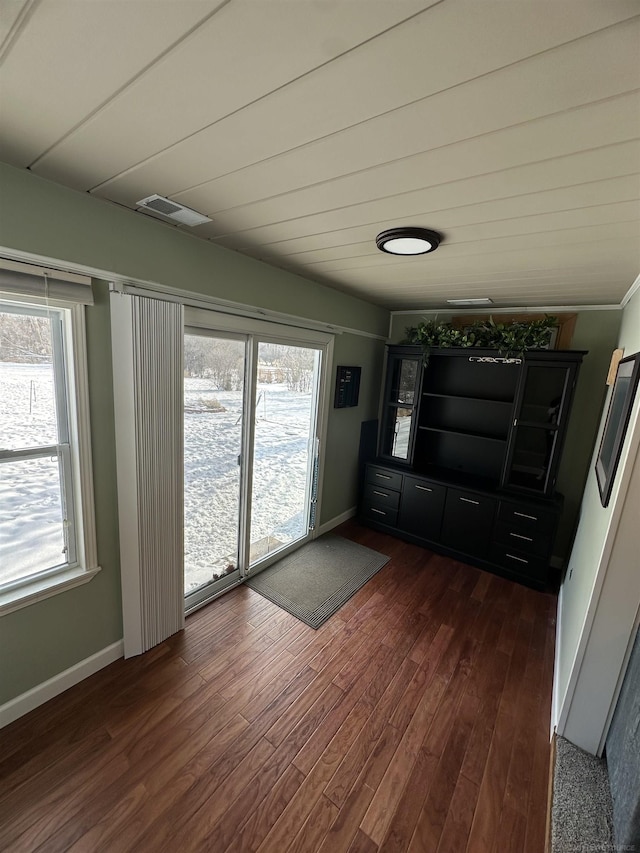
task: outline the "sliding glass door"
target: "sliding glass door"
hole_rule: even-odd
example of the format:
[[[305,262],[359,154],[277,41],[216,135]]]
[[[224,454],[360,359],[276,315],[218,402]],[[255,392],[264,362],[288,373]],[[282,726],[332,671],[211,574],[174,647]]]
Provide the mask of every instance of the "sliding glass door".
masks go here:
[[[213,588],[220,589],[238,581],[239,576],[239,553],[241,510],[241,462],[243,443],[245,399],[246,341],[202,332],[191,334],[187,332],[184,337],[184,559],[185,595],[192,606],[208,596]]]
[[[279,334],[258,333],[248,322],[245,335],[214,327],[221,317],[194,309],[186,315],[199,322],[186,327],[184,341],[184,564],[186,609],[191,610],[249,574],[253,574],[311,537],[315,524],[321,424],[319,405],[323,391],[328,341],[301,342],[278,326]],[[242,322],[236,319],[231,325],[242,328]]]
[[[255,415],[253,427],[252,482],[249,566],[251,570],[265,558],[286,546],[307,536],[314,504],[314,470],[317,451],[316,424],[321,358],[319,349],[266,342],[257,342],[257,369],[255,377]]]

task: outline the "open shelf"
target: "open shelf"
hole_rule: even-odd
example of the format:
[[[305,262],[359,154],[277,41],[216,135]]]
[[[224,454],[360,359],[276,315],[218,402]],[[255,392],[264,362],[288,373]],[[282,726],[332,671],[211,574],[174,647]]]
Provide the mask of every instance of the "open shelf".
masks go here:
[[[430,395],[438,395],[452,399],[490,401],[511,404],[515,397],[518,380],[520,376],[520,365],[470,362],[468,357],[454,357],[432,353],[426,370],[422,391]]]
[[[423,395],[418,426],[462,436],[478,437],[504,442],[512,426],[513,404],[493,401],[486,402],[481,399],[460,396],[428,393]]]
[[[500,406],[513,407],[513,400],[504,400],[473,396],[438,393],[429,391],[425,391],[422,395],[424,397],[447,399],[459,401],[483,404],[488,404],[492,406]]]
[[[421,426],[417,429],[428,431],[447,434],[455,436],[460,436],[465,438],[478,439],[488,441],[497,442],[502,444],[506,444],[506,438],[502,438],[471,432],[464,431],[431,426]]]
[[[559,427],[558,423],[553,423],[535,422],[523,420],[518,419],[517,427],[524,427],[541,430],[548,431],[558,431]]]
[[[449,486],[453,486],[466,489],[484,491],[497,489],[499,485],[499,477],[493,476],[485,476],[468,473],[450,468],[428,463],[424,463],[419,467],[415,469],[416,473],[427,477],[432,480]]]

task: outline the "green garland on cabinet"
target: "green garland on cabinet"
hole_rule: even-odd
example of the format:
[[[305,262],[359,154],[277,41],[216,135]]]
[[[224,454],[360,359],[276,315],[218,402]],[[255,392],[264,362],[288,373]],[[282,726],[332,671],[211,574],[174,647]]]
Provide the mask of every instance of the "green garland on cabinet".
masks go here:
[[[406,328],[407,337],[403,343],[421,345],[424,351],[425,365],[428,361],[430,352],[434,348],[465,347],[479,347],[497,349],[504,356],[521,356],[527,350],[547,348],[552,330],[559,325],[556,317],[547,315],[543,318],[529,321],[495,322],[492,316],[474,323],[464,328],[454,328],[451,323],[427,320],[415,326]]]

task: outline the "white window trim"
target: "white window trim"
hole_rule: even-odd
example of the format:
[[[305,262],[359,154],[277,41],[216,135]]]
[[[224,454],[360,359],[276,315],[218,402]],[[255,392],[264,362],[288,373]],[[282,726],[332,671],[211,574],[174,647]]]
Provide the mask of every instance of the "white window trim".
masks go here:
[[[75,565],[49,576],[34,577],[33,581],[0,592],[0,616],[17,610],[89,582],[100,570],[97,560],[97,550],[89,408],[85,313],[84,305],[57,305],[69,309],[69,313],[65,318],[65,356],[67,367],[69,422],[76,524],[77,559]]]

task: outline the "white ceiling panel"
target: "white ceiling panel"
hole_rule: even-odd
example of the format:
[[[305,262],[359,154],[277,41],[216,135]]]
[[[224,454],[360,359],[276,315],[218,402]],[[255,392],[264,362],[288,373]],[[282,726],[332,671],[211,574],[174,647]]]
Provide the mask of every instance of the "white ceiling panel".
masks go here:
[[[141,2],[126,2],[70,0],[46,0],[39,4],[0,67],[2,82],[1,106],[4,130],[0,137],[0,159],[27,167],[62,138],[171,46],[219,7],[225,0],[145,0]]]
[[[315,2],[234,0],[138,79],[36,165],[37,171],[54,179],[67,174],[69,158],[76,164],[68,178],[72,185],[85,189],[146,159],[232,114],[273,91],[321,66],[427,7],[437,0],[402,0],[392,3],[387,0],[367,0],[367,15],[363,15],[359,3],[345,3],[341,0],[322,0]]]
[[[640,273],[640,4],[634,0],[235,0],[0,0],[0,158],[110,202],[134,208],[138,199],[157,192],[212,216],[212,221],[188,233],[391,308],[446,308],[446,298],[489,295],[500,306],[618,304]],[[445,236],[437,253],[420,258],[395,258],[376,251],[375,234],[398,225],[433,227]]]
[[[484,3],[448,0],[403,25],[195,135],[100,188],[99,194],[128,205],[149,192],[169,195],[349,127],[361,134],[355,152],[362,151],[363,141],[384,132],[400,143],[400,153],[414,153],[501,127],[640,87],[640,74],[636,62],[640,23],[635,19],[580,39],[496,74],[505,87],[496,93],[490,73],[511,64],[518,50],[528,56],[551,48],[564,38],[574,38],[589,25],[577,26],[583,16],[566,16],[567,3],[544,4],[545,16],[539,3],[501,3],[500,45],[493,46],[497,31]],[[37,167],[40,173],[55,180],[59,175],[46,160]],[[353,127],[388,112],[383,125]],[[402,152],[401,140],[408,134],[414,141],[410,152]],[[469,48],[485,37],[488,45],[482,53]],[[606,61],[594,68],[593,54],[600,52]],[[103,181],[111,177],[94,166],[95,177]],[[558,17],[562,39],[549,20]],[[121,196],[123,184],[135,193]],[[404,115],[395,111],[411,103]],[[401,55],[396,45],[401,40],[405,43]],[[78,171],[77,157],[68,159]],[[454,40],[461,52],[450,50]]]
[[[473,240],[492,240],[509,236],[526,235],[530,238],[535,235],[542,239],[549,231],[558,234],[582,228],[586,230],[597,229],[617,228],[619,224],[633,223],[637,231],[640,218],[640,201],[635,201],[559,213],[505,220],[489,223],[483,223],[455,229],[455,243]],[[314,250],[287,256],[290,263],[307,265],[324,261],[369,256],[373,255],[371,240]]]
[[[264,232],[263,222],[285,223],[295,219],[297,226],[312,229],[309,233],[324,230],[330,218],[336,228],[374,221],[382,221],[384,214],[395,219],[404,216],[422,216],[430,210],[447,209],[493,199],[506,198],[580,183],[587,179],[591,181],[633,173],[640,161],[640,142],[634,140],[613,145],[504,170],[446,182],[396,194],[360,204],[338,204],[317,214],[312,212],[291,217],[286,195],[274,200],[271,218],[253,216],[253,206],[237,208],[226,212],[222,220],[229,233],[242,232],[257,228]],[[419,223],[437,229],[439,222]],[[220,228],[215,222],[209,229]]]
[[[30,11],[35,5],[34,0],[4,0],[0,5],[0,61],[10,48],[12,43],[19,34],[19,31],[26,22]]]
[[[608,199],[621,193],[630,196],[636,195],[636,200],[581,206],[585,196],[585,186],[544,194],[544,199],[533,197],[538,204],[547,200],[545,212],[501,218],[495,218],[500,214],[502,202],[492,202],[476,207],[441,212],[443,224],[449,228],[474,227],[491,236],[498,232],[513,233],[533,233],[565,227],[575,227],[615,221],[627,221],[632,218],[640,219],[638,208],[640,191],[633,193],[633,186],[625,179],[621,180],[614,179],[613,186],[608,182],[600,182],[600,190],[606,183]],[[273,259],[277,258],[288,259],[291,264],[297,264],[297,256],[319,253],[315,260],[319,260],[322,253],[336,251],[349,253],[350,247],[365,243],[370,244],[372,230],[382,230],[383,222],[373,226],[369,224],[339,231],[321,233],[268,244],[261,244],[244,248],[248,254],[259,255]],[[233,238],[225,238],[219,242],[234,249]],[[566,203],[577,205],[567,209]],[[513,198],[505,204],[515,204]],[[549,195],[553,195],[553,200],[548,201]]]
[[[467,239],[463,229],[460,230],[460,239],[441,246],[442,254],[423,260],[422,267],[428,262],[430,270],[436,268],[439,262],[450,267],[452,261],[471,255],[493,255],[519,251],[526,252],[533,246],[542,246],[545,250],[551,247],[584,244],[586,250],[601,242],[611,243],[620,240],[631,243],[635,241],[638,248],[638,259],[640,263],[640,227],[637,221],[632,221],[574,229],[565,229],[537,234],[498,236],[482,240]],[[374,267],[380,269],[377,254],[369,252],[366,254],[332,260],[317,261],[312,264],[313,270],[323,273],[330,272],[342,272],[355,269],[367,270]],[[395,258],[390,256],[384,269],[394,266],[403,270],[410,266],[407,258]]]
[[[335,205],[336,196],[346,197],[351,204],[415,189],[416,185],[426,186],[559,156],[630,139],[640,137],[640,91],[495,130],[484,132],[459,142],[444,142],[427,151],[403,157],[398,156],[398,141],[387,134],[376,132],[372,122],[371,141],[365,150],[360,143],[359,158],[346,132],[235,172],[193,189],[173,194],[174,200],[197,209],[206,208],[208,215],[216,215],[229,209],[253,203],[253,212],[262,211],[267,221],[272,198],[286,194],[288,206],[296,216]],[[352,161],[343,155],[347,145],[354,149]],[[359,167],[349,174],[346,170],[351,161]],[[310,186],[305,183],[310,175],[319,180]],[[410,138],[413,144],[424,144],[417,135]],[[474,124],[470,129],[475,134],[480,128]],[[432,109],[429,121],[436,120]],[[261,208],[256,205],[261,199],[265,200]],[[449,127],[443,120],[442,129]]]
[[[346,282],[368,281],[377,282],[392,280],[399,283],[420,283],[428,271],[430,277],[445,269],[452,272],[468,268],[470,262],[482,263],[484,271],[512,270],[524,259],[529,269],[551,269],[558,270],[574,266],[576,262],[576,250],[572,245],[548,246],[538,243],[525,250],[508,250],[501,252],[455,252],[453,246],[448,254],[426,258],[389,258],[388,263],[377,266],[342,270],[340,278]],[[601,245],[577,243],[581,265],[586,266],[601,259],[603,250],[620,251],[625,252],[630,248],[635,255],[636,263],[640,263],[640,252],[637,239],[627,238],[617,238]]]
[[[607,157],[601,150],[586,152],[567,158],[561,158],[542,164],[532,164],[507,171],[480,176],[360,205],[347,206],[336,210],[252,228],[229,236],[237,239],[263,243],[368,224],[372,226],[371,239],[383,228],[413,223],[420,226],[444,230],[446,237],[447,221],[460,224],[457,214],[444,218],[442,213],[495,201],[505,202],[496,218],[544,212],[546,203],[553,200],[552,193],[558,191],[562,200],[563,191],[584,186],[583,198],[590,199],[592,204],[601,204],[638,198],[638,176],[632,172],[640,167],[640,140],[606,148]],[[621,195],[612,199],[608,194],[611,188],[601,184],[604,180],[621,178],[618,185]],[[221,226],[215,221],[199,229],[210,236]],[[575,206],[567,199],[565,210]],[[225,239],[219,239],[225,245],[233,245]],[[538,199],[543,209],[535,207]]]

